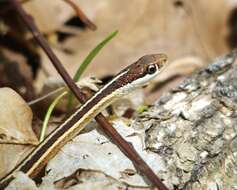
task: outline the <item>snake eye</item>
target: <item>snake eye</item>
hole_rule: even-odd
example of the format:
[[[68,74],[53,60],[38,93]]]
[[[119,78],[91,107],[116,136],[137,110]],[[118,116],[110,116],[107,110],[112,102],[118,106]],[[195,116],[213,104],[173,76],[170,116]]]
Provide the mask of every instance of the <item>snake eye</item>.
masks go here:
[[[147,67],[147,72],[148,74],[152,74],[156,72],[157,68],[158,67],[154,64],[150,65]]]

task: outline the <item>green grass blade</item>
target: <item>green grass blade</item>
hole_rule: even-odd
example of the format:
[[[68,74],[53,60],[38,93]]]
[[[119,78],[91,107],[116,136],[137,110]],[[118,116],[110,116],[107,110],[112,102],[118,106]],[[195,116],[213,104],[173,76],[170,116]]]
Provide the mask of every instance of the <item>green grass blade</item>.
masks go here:
[[[101,42],[89,53],[80,66],[77,71],[73,78],[76,82],[79,80],[82,74],[94,58],[105,45],[112,39],[117,35],[118,31],[117,30],[115,31],[110,34]]]
[[[68,92],[66,91],[62,93],[52,102],[47,111],[43,122],[43,125],[40,136],[40,141],[41,143],[44,139],[46,131],[48,124],[49,119],[54,109],[57,104]]]
[[[73,78],[76,82],[78,81],[83,73],[87,67],[91,62],[94,58],[107,43],[117,35],[118,31],[117,30],[111,33],[102,41],[89,53],[80,66],[77,71]],[[68,103],[67,107],[69,111],[72,107],[73,97],[72,93],[69,93],[68,98]]]

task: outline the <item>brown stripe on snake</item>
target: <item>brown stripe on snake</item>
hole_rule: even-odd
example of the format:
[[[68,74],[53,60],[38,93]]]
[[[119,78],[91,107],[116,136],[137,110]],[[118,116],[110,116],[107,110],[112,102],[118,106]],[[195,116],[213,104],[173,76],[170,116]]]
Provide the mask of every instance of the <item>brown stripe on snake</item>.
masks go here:
[[[73,114],[54,131],[41,143],[32,151],[28,157],[19,164],[10,172],[4,177],[0,181],[0,189],[6,187],[11,180],[14,179],[13,174],[18,171],[22,171],[32,178],[34,178],[37,174],[46,164],[60,149],[64,145],[71,139],[77,135],[85,126],[89,122],[100,112],[113,101],[118,98],[130,92],[137,88],[142,86],[157,75],[160,71],[167,59],[166,55],[162,54],[153,54],[144,56],[134,63],[124,69],[119,73],[106,85],[102,88],[94,95]]]

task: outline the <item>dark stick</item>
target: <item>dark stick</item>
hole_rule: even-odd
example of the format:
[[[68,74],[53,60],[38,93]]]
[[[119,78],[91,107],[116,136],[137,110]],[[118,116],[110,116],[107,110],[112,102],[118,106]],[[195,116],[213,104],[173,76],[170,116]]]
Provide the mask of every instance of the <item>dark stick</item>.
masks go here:
[[[148,178],[153,185],[161,190],[168,190],[167,188],[156,175],[146,163],[139,155],[133,147],[133,146],[124,140],[123,138],[112,126],[102,114],[98,114],[95,118],[99,125],[99,126],[107,136],[111,138],[112,140],[123,152],[134,164],[138,170]],[[87,99],[83,92],[78,88],[72,79],[64,68],[59,60],[53,52],[49,46],[46,40],[39,31],[34,22],[31,16],[30,16],[25,12],[20,3],[16,0],[9,0],[14,7],[17,11],[26,25],[32,33],[35,39],[39,44],[48,56],[54,66],[65,82],[76,97],[83,104]]]
[[[63,0],[70,5],[75,11],[78,16],[81,20],[88,28],[92,30],[96,30],[97,28],[95,24],[90,21],[82,11],[80,8],[74,1],[70,0]]]

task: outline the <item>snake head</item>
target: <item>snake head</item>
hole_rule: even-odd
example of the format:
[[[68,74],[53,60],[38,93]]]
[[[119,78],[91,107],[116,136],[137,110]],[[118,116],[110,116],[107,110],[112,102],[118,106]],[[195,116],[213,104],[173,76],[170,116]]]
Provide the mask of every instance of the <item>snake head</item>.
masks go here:
[[[136,62],[126,68],[128,70],[127,74],[130,75],[136,75],[139,77],[143,77],[147,75],[149,75],[158,74],[165,64],[166,64],[167,60],[167,56],[164,54],[150,54],[142,57]]]
[[[166,65],[167,61],[167,56],[164,54],[151,54],[141,57],[139,60],[128,67],[125,69],[127,70],[126,75],[127,80],[126,81],[131,84],[135,87],[143,86],[144,85],[160,73],[164,66]]]

